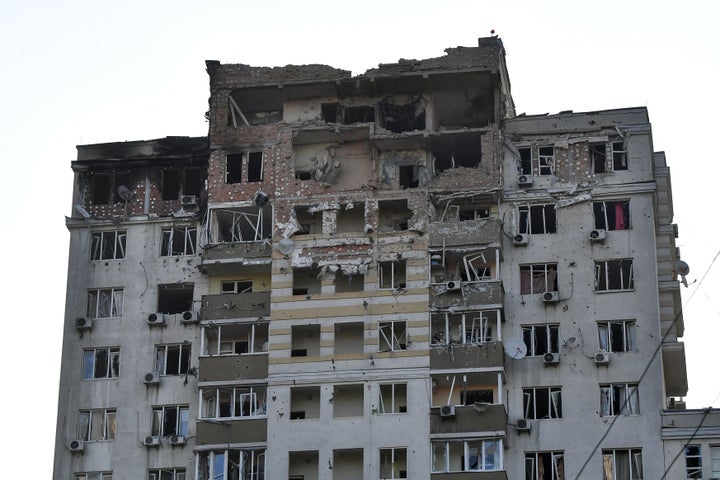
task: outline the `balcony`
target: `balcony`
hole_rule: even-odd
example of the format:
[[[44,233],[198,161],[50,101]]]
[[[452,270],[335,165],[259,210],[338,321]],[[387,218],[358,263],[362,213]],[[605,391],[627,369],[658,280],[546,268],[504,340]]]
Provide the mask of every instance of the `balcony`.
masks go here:
[[[502,306],[503,302],[504,292],[503,286],[501,281],[478,281],[474,282],[460,282],[460,288],[456,290],[448,290],[446,283],[432,284],[430,286],[431,307],[436,308],[465,307],[476,307],[494,305]]]
[[[262,442],[266,442],[267,438],[267,419],[264,417],[254,419],[232,420],[201,420],[196,423],[196,437],[195,446],[213,444],[248,443]]]
[[[430,369],[446,370],[464,368],[503,368],[504,364],[504,352],[502,342],[488,342],[480,344],[450,345],[439,347],[434,347],[430,349]]]
[[[216,320],[225,319],[266,317],[270,317],[270,291],[266,292],[260,292],[228,294],[203,295],[202,299],[201,316],[202,320]]]
[[[267,378],[268,372],[268,354],[248,354],[246,355],[229,355],[205,357],[200,357],[199,362],[199,367],[198,382],[204,382],[255,379],[263,379]]]
[[[504,405],[500,404],[474,404],[476,405],[454,406],[455,412],[454,416],[444,417],[440,415],[440,407],[435,407],[431,410],[430,421],[430,434],[460,434],[474,432],[506,432],[507,416]]]
[[[664,342],[662,345],[662,356],[666,390],[666,395],[674,397],[682,397],[687,394],[688,388],[684,342]]]
[[[455,246],[466,245],[500,245],[501,235],[501,223],[499,219],[493,218],[484,218],[475,220],[461,221],[434,222],[429,224],[428,235],[429,233],[429,241],[431,246],[440,246],[444,244],[446,248]]]

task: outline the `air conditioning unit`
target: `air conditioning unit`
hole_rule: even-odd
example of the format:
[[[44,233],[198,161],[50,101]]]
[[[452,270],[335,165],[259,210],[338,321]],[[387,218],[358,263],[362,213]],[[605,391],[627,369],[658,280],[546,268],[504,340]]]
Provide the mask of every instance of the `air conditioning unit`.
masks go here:
[[[163,313],[152,313],[148,315],[147,319],[147,323],[151,326],[161,326],[165,325],[165,317]]]
[[[589,237],[592,243],[593,242],[604,242],[606,238],[606,231],[602,229],[596,229],[591,231]]]
[[[519,432],[529,432],[531,429],[531,423],[526,419],[518,419],[516,422],[516,430]]]
[[[180,202],[181,206],[185,207],[192,206],[192,207],[197,206],[197,197],[194,195],[182,195],[180,198]]]
[[[160,437],[152,436],[146,436],[144,440],[144,445],[148,447],[158,447],[160,444]]]
[[[608,352],[599,352],[595,354],[594,358],[594,362],[598,365],[605,365],[609,364],[610,360],[610,356]]]
[[[447,281],[445,285],[448,292],[449,291],[456,291],[461,289],[461,285],[459,281]]]
[[[181,435],[171,435],[169,438],[169,442],[171,445],[180,446],[185,445],[186,441],[185,437]]]
[[[72,452],[83,452],[84,450],[84,442],[81,440],[72,440],[68,445],[68,449]]]
[[[524,175],[519,175],[517,181],[518,185],[532,185],[533,183],[533,179],[532,175],[526,174]]]
[[[441,417],[454,417],[455,415],[455,406],[451,405],[445,405],[440,408],[440,411]]]
[[[559,301],[559,294],[556,290],[552,292],[545,292],[543,295],[543,302],[548,303],[555,303]]]
[[[143,378],[143,382],[148,385],[157,384],[161,383],[160,382],[160,375],[156,372],[150,372],[145,374]]]
[[[527,234],[518,234],[513,237],[513,244],[517,246],[523,246],[528,244],[529,242],[529,235]]]
[[[547,364],[557,364],[560,362],[560,358],[559,353],[553,353],[549,352],[544,354],[543,359],[544,363]]]
[[[79,330],[90,330],[92,327],[92,319],[90,318],[76,318],[76,328]]]
[[[181,322],[186,324],[197,323],[199,320],[199,312],[195,311],[186,311],[181,313]]]

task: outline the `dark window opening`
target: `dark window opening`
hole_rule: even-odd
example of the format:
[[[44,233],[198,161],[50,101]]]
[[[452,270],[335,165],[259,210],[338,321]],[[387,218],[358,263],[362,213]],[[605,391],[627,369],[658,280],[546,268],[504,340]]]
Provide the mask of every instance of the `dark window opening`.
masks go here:
[[[316,356],[320,355],[320,338],[321,334],[320,325],[296,325],[291,327],[291,357],[297,357]]]
[[[346,274],[339,271],[337,272],[335,280],[335,293],[358,292],[364,291],[364,275],[358,274]]]
[[[339,106],[337,102],[333,103],[321,103],[321,112],[322,118],[325,122],[330,123],[336,123],[338,115],[338,108]]]
[[[634,288],[633,259],[620,259],[618,260],[612,260],[595,262],[596,278],[596,291],[621,290],[630,290]]]
[[[347,125],[350,124],[375,122],[375,110],[374,106],[366,105],[362,106],[350,107],[345,107],[341,109],[342,115],[342,123]]]
[[[595,219],[595,228],[607,230],[626,230],[630,228],[629,201],[606,201],[602,202],[593,202],[593,211]]]
[[[400,200],[378,201],[379,231],[381,232],[402,231],[408,229],[408,222],[412,216],[412,212],[408,208],[407,198]]]
[[[522,327],[523,340],[527,349],[527,355],[532,356],[541,356],[547,353],[559,353],[559,341],[558,339],[559,325],[535,325]]]
[[[234,294],[239,293],[252,293],[252,288],[253,284],[252,280],[238,280],[236,281],[225,281],[221,282],[221,288],[222,293]]]
[[[241,183],[242,181],[242,173],[243,153],[237,154],[228,154],[226,160],[226,183],[230,184]]]
[[[490,208],[469,208],[465,209],[461,207],[458,214],[459,221],[468,221],[486,218],[490,217]]]
[[[520,269],[521,295],[532,294],[538,294],[548,292],[554,292],[558,290],[557,275],[557,264],[537,264],[533,265],[521,265]]]
[[[603,142],[603,144],[591,144],[589,147],[590,159],[592,172],[596,174],[605,173],[606,171],[606,146]]]
[[[312,176],[311,172],[307,171],[296,171],[295,174],[295,179],[298,180],[311,180]]]
[[[519,207],[519,233],[526,234],[534,234],[557,233],[556,205],[552,204],[546,205],[541,205],[523,206]]]
[[[419,185],[419,167],[415,165],[411,165],[407,166],[399,166],[399,184],[401,188],[417,188]]]
[[[158,312],[169,314],[174,314],[192,310],[194,285],[192,284],[168,284],[168,285],[158,285]]]
[[[426,117],[424,108],[420,103],[401,105],[389,103],[384,101],[379,106],[381,114],[379,119],[380,126],[394,133],[399,133],[409,131],[425,129]]]
[[[179,198],[180,172],[175,169],[162,169],[162,179],[161,196],[162,200],[176,200]]]
[[[201,194],[203,187],[203,179],[201,169],[197,168],[187,168],[184,172],[183,195],[193,195],[198,196]]]
[[[291,411],[290,414],[290,420],[295,420],[304,419],[306,418],[305,413],[304,411]]]
[[[319,277],[320,269],[315,267],[307,267],[303,268],[293,268],[293,295],[308,295],[321,293],[321,281]]]
[[[612,149],[613,171],[628,170],[627,157],[627,153],[622,142],[613,142],[612,145]]]
[[[524,418],[529,419],[537,419],[562,418],[562,399],[560,387],[551,387],[547,388],[531,388],[523,389],[524,405]]]
[[[461,401],[462,405],[472,405],[476,403],[493,403],[493,390],[469,390],[467,391],[461,391]]]
[[[434,164],[436,173],[440,173],[448,169],[461,167],[470,168],[477,168],[481,161],[482,156],[481,143],[481,136],[468,136],[438,139],[433,142],[432,152],[434,157]]]
[[[522,147],[518,149],[520,156],[520,175],[532,175],[532,164],[531,147]]]
[[[110,204],[112,200],[112,174],[94,174],[92,177],[92,203],[97,205],[106,204]]]
[[[162,235],[161,256],[194,255],[196,251],[197,233],[197,227],[185,226],[178,226],[162,229]]]
[[[262,152],[249,152],[248,157],[248,175],[247,182],[258,182],[262,181],[263,177],[263,156]]]

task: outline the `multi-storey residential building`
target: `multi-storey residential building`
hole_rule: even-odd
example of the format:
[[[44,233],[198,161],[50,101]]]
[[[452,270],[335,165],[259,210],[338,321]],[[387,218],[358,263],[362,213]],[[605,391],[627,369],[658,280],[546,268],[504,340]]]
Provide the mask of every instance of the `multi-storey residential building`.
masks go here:
[[[538,116],[516,116],[500,39],[480,38],[478,47],[447,48],[445,57],[383,65],[359,75],[318,64],[269,68],[207,61],[210,89],[209,136],[79,146],[72,216],[66,221],[72,235],[55,462],[55,479],[149,478],[162,480],[299,479],[502,479],[627,478],[660,478],[664,467],[659,412],[687,391],[678,282],[669,174],[662,153],[654,154],[647,112],[643,108]]]

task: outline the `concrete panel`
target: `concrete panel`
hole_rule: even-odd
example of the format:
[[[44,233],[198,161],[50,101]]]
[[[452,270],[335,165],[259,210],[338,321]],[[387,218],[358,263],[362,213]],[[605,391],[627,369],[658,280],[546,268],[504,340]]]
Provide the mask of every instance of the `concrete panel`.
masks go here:
[[[462,287],[460,291],[447,292],[444,284],[430,285],[431,308],[441,308],[465,306],[500,305],[503,303],[504,293],[502,282],[496,281],[490,282],[462,282]]]
[[[267,438],[267,418],[259,418],[234,421],[220,421],[216,423],[212,423],[205,421],[200,421],[197,423],[196,444],[198,446],[212,444],[239,443],[266,442]]]
[[[270,257],[271,253],[271,247],[266,241],[260,242],[224,243],[205,246],[203,254],[203,265],[218,260],[236,259],[240,260],[244,258],[249,258]]]
[[[268,372],[268,355],[264,354],[254,354],[252,355],[231,355],[225,356],[203,357],[199,358],[199,367],[198,382],[204,382],[249,379],[266,379]]]
[[[501,223],[499,219],[493,218],[466,221],[446,222],[438,222],[430,223],[428,228],[429,238],[429,242],[431,246],[443,246],[443,240],[446,247],[462,245],[500,244],[501,238]]]
[[[270,315],[270,292],[255,292],[251,293],[203,295],[202,298],[201,319],[205,320],[210,320],[240,318],[253,318]]]
[[[441,417],[439,408],[432,409],[430,417],[430,430],[431,434],[450,434],[476,432],[486,432],[505,431],[507,423],[507,416],[504,405],[500,404],[484,404],[480,407],[470,406],[455,406],[455,417]]]
[[[448,347],[436,348],[430,348],[430,368],[441,370],[460,368],[502,368],[504,364],[504,354],[502,342],[490,342],[478,345],[452,345],[452,353],[450,353]]]

